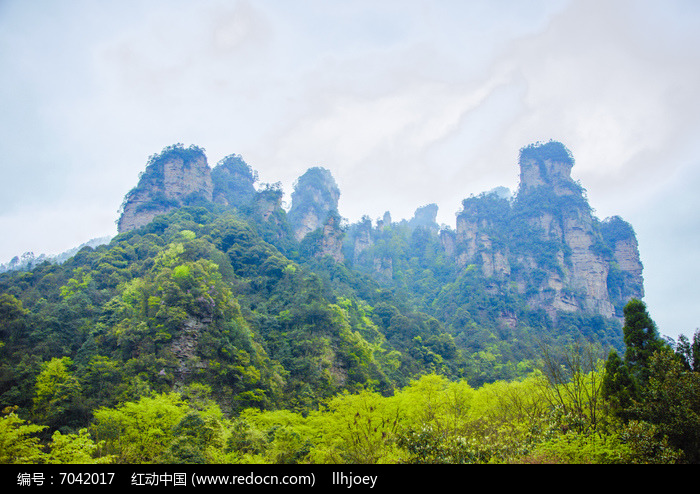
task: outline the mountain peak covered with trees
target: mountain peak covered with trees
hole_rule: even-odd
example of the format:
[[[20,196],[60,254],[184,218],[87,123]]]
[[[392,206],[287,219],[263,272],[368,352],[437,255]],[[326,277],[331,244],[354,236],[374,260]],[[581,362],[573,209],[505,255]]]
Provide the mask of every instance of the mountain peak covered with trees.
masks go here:
[[[441,256],[454,265],[454,271],[477,268],[484,282],[503,295],[510,290],[531,306],[544,309],[551,318],[556,318],[558,312],[578,312],[599,314],[607,318],[621,318],[624,305],[630,298],[643,298],[642,265],[633,228],[618,216],[601,221],[594,216],[582,186],[570,177],[574,159],[569,150],[558,141],[523,146],[519,154],[520,182],[517,194],[512,199],[495,191],[464,199],[462,210],[457,213],[456,230],[442,229],[436,222],[438,205],[432,204],[417,208],[414,218],[395,226],[412,231],[425,230]],[[203,150],[195,146],[187,148],[179,144],[164,149],[162,153],[151,157],[137,187],[126,195],[119,224],[122,232],[147,223],[155,216],[198,201],[213,202],[245,211],[255,201],[257,174],[239,155],[229,155],[210,171]],[[386,279],[395,263],[401,263],[401,251],[379,252],[371,247],[393,223],[381,220],[368,229],[367,218],[341,232],[342,217],[338,207],[340,191],[330,171],[319,166],[306,171],[294,184],[291,207],[285,216],[296,240],[320,256],[328,255],[337,261]],[[270,204],[266,211],[277,208],[280,204]]]
[[[605,441],[586,461],[670,462],[696,458],[693,444],[655,412],[667,382],[676,384],[678,396],[692,396],[697,374],[698,341],[683,340],[673,349],[656,334],[639,299],[643,296],[642,267],[632,226],[617,216],[601,221],[594,216],[582,186],[570,178],[574,160],[564,145],[552,141],[525,146],[520,153],[521,184],[514,196],[500,189],[464,199],[454,229],[436,224],[438,205],[420,205],[411,219],[395,221],[388,212],[380,219],[347,224],[338,208],[340,191],[328,168],[312,167],[295,182],[290,210],[283,208],[281,184],[257,184],[258,174],[238,155],[229,155],[210,170],[203,148],[175,144],[150,157],[136,187],[124,197],[117,236],[105,245],[84,247],[62,264],[41,263],[29,270],[0,273],[0,410],[0,437],[24,437],[23,448],[0,452],[1,461],[51,462],[61,458],[124,462],[494,462],[575,461],[582,454],[572,444],[595,446],[595,436]]]
[[[482,351],[493,337],[499,347],[514,339],[529,341],[525,346],[532,348],[535,334],[555,339],[583,337],[621,348],[619,329],[625,304],[631,299],[644,297],[642,266],[633,227],[618,216],[601,220],[595,217],[582,185],[570,177],[575,161],[571,153],[561,142],[551,141],[524,146],[519,152],[520,184],[515,196],[496,190],[466,198],[456,216],[456,228],[437,225],[437,204],[418,206],[412,219],[393,222],[389,212],[375,222],[366,216],[356,224],[347,225],[338,208],[341,192],[330,170],[320,167],[309,168],[294,184],[289,211],[282,209],[280,184],[266,185],[256,190],[257,173],[238,155],[229,155],[210,171],[203,148],[175,144],[150,158],[136,188],[127,194],[119,223],[125,231],[150,222],[157,214],[192,205],[238,213],[244,221],[253,219],[265,240],[290,259],[341,264],[333,269],[345,269],[366,277],[383,290],[396,294],[446,325],[463,348]]]

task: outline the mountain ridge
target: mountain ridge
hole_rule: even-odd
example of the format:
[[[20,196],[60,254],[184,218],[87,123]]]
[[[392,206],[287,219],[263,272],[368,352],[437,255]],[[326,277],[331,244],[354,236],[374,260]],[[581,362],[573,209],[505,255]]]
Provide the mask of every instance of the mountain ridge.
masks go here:
[[[420,205],[412,218],[395,221],[388,212],[378,221],[345,222],[338,210],[340,191],[329,169],[311,168],[296,181],[289,210],[284,209],[280,184],[255,185],[258,176],[239,155],[230,155],[211,170],[201,147],[174,145],[151,157],[137,185],[124,198],[120,231],[108,244],[83,248],[59,266],[43,262],[29,271],[0,274],[0,302],[4,313],[0,406],[17,406],[25,415],[36,411],[32,386],[44,362],[62,362],[80,378],[65,406],[47,405],[52,414],[39,417],[50,427],[81,427],[92,411],[152,394],[205,386],[227,414],[234,415],[245,408],[284,409],[307,413],[339,393],[370,389],[387,396],[427,372],[468,381],[472,386],[526,377],[538,368],[542,346],[562,349],[585,340],[603,351],[624,348],[617,307],[644,287],[633,228],[619,217],[602,222],[594,217],[581,186],[569,178],[573,160],[559,142],[524,148],[521,159],[525,179],[514,196],[500,189],[464,199],[454,230],[437,224],[437,204]]]
[[[643,269],[633,228],[619,216],[599,220],[594,215],[581,184],[570,177],[575,158],[561,142],[532,143],[519,152],[520,182],[517,193],[510,197],[500,189],[465,199],[462,210],[456,213],[456,230],[436,223],[438,205],[432,204],[417,208],[413,219],[402,221],[412,229],[423,228],[440,237],[443,250],[459,268],[478,265],[485,280],[515,283],[519,295],[527,294],[528,304],[545,309],[551,318],[558,312],[585,312],[621,319],[623,306],[630,298],[643,298]],[[151,157],[138,186],[126,195],[119,223],[122,232],[147,223],[158,215],[197,201],[213,202],[245,209],[254,201],[257,173],[238,155],[227,156],[211,171],[201,148],[176,144]],[[380,254],[372,255],[372,228],[378,236],[381,230],[392,224],[389,213],[373,227],[366,217],[356,224],[343,226],[338,206],[340,192],[330,170],[313,166],[294,183],[291,206],[286,215],[296,240],[312,250],[317,257],[330,256],[337,262],[345,262],[387,280],[391,277],[394,257]],[[267,205],[265,215],[281,207],[278,201]],[[528,227],[530,231],[518,231],[519,238],[503,229],[517,230]],[[610,237],[617,230],[627,232],[624,236]]]

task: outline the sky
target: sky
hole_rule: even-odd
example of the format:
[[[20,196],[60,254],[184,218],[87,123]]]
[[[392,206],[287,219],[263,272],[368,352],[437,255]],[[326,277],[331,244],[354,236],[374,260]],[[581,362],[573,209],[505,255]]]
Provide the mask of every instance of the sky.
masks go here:
[[[394,220],[410,218],[418,207],[435,202],[439,207],[438,222],[453,227],[463,199],[500,186],[518,189],[518,150],[532,142],[558,140],[574,155],[573,178],[581,182],[599,219],[617,214],[634,225],[644,268],[646,307],[664,335],[692,334],[700,325],[700,215],[700,138],[700,2],[693,0],[307,0],[0,0],[0,264],[27,251],[55,255],[96,237],[115,234],[119,208],[126,193],[135,186],[149,156],[176,142],[205,148],[210,167],[229,154],[240,154],[266,184],[280,182],[288,197],[297,178],[313,165],[329,168],[341,190],[340,214],[352,223],[366,215],[375,220],[389,210]]]

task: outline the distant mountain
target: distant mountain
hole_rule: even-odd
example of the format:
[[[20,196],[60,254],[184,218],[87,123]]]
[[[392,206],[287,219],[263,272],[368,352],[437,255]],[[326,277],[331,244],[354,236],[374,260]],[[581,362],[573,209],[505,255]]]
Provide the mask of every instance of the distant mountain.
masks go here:
[[[634,229],[618,216],[601,221],[594,216],[581,185],[571,179],[574,158],[562,143],[551,141],[528,145],[520,151],[520,185],[516,196],[503,186],[463,201],[463,210],[458,213],[456,231],[441,228],[436,222],[438,206],[433,204],[418,208],[414,217],[405,224],[412,232],[421,227],[440,237],[441,251],[454,265],[457,273],[473,266],[477,267],[484,281],[494,290],[518,294],[532,307],[544,309],[551,318],[559,312],[579,312],[597,314],[607,318],[622,317],[622,308],[629,298],[642,298],[644,293],[641,264]],[[176,144],[151,157],[137,187],[126,196],[119,224],[122,232],[146,224],[157,215],[185,205],[212,201],[244,209],[256,199],[254,184],[258,175],[237,155],[228,156],[210,172],[203,149]],[[374,228],[364,220],[350,227],[347,233],[340,231],[339,190],[329,170],[310,168],[295,184],[288,221],[298,242],[311,234],[317,235],[316,255],[329,256],[387,280],[394,262],[401,262],[402,251],[387,252],[372,248],[392,224],[383,220]]]
[[[5,264],[0,264],[0,273],[10,271],[23,271],[30,270],[36,266],[44,262],[55,263],[59,264],[64,262],[75,255],[80,250],[85,247],[95,248],[101,245],[108,244],[112,237],[108,236],[93,239],[78,246],[57,255],[53,255],[41,254],[37,256],[32,252],[26,252],[20,256],[16,256],[9,262]]]
[[[553,318],[560,312],[577,312],[597,314],[607,318],[622,317],[622,309],[629,298],[643,298],[642,266],[633,227],[617,216],[600,222],[593,214],[582,187],[571,179],[570,172],[574,162],[569,152],[561,143],[551,142],[528,146],[520,152],[520,186],[516,196],[511,196],[509,189],[501,188],[463,200],[463,209],[457,215],[456,231],[439,228],[436,222],[437,205],[417,208],[415,217],[405,224],[412,231],[422,227],[441,240],[436,249],[459,275],[470,268],[476,270],[482,283],[495,293],[518,296],[530,307],[543,309]],[[370,272],[377,267],[407,261],[400,258],[400,250],[386,249],[387,225],[383,220],[374,228],[366,222],[350,227],[351,244],[347,253],[354,267]],[[386,279],[386,271],[382,267],[380,277]],[[371,246],[384,242],[375,250]]]

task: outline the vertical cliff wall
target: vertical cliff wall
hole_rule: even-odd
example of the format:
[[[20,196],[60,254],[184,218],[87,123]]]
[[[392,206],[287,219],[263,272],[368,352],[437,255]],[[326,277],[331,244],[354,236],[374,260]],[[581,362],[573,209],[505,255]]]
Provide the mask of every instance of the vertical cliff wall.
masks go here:
[[[377,264],[386,264],[387,253],[380,246],[390,244],[407,251],[414,229],[422,228],[439,238],[442,254],[451,260],[456,271],[453,278],[459,278],[461,272],[479,273],[482,285],[490,296],[500,296],[504,300],[513,300],[514,295],[524,304],[533,309],[542,309],[555,318],[559,312],[596,314],[609,318],[622,316],[622,308],[631,297],[643,297],[642,268],[636,238],[631,226],[618,216],[602,221],[595,217],[586,197],[585,189],[570,176],[575,163],[572,155],[564,145],[554,141],[524,146],[519,155],[520,179],[518,191],[514,196],[501,188],[465,199],[456,217],[456,229],[440,229],[434,221],[437,205],[420,208],[412,220],[393,225],[391,236],[385,231],[386,225],[380,220],[374,230],[368,220],[350,227],[351,240],[346,249],[355,266],[375,275],[379,279],[387,281],[386,276],[378,276]],[[408,255],[432,269],[426,260],[420,260],[420,252],[411,251]],[[399,251],[390,253],[395,261],[399,261]],[[397,235],[405,237],[401,243],[396,241]],[[374,238],[383,240],[381,245],[374,242]]]
[[[341,226],[342,219],[338,211],[338,203],[340,195],[340,191],[331,173],[326,168],[314,167],[306,171],[297,181],[291,196],[291,206],[287,216],[295,237],[298,241],[302,242],[302,248],[315,256],[320,257],[329,256],[338,262],[344,261],[343,247],[344,235]]]
[[[324,226],[331,214],[337,213],[340,191],[334,179],[329,170],[319,167],[315,167],[307,170],[297,181],[291,196],[291,205],[288,216],[297,240],[301,240],[310,233]]]
[[[256,190],[254,185],[258,178],[257,174],[243,159],[240,155],[233,154],[222,159],[212,171],[211,174],[213,185],[213,201],[219,204],[241,208],[249,206],[254,199],[256,194]]]
[[[514,281],[533,306],[541,307],[552,313],[559,311],[584,311],[608,317],[620,316],[622,307],[629,298],[643,295],[642,267],[634,233],[629,225],[619,218],[601,222],[594,216],[582,186],[571,178],[574,160],[570,153],[560,142],[551,142],[544,144],[533,144],[522,149],[520,155],[520,185],[516,196],[511,202],[490,193],[465,200],[457,219],[456,250],[457,262],[463,265],[478,264],[486,278],[497,277]]]
[[[195,204],[199,201],[213,201],[213,185],[210,168],[203,150],[195,146],[184,148],[180,143],[165,148],[161,153],[150,158],[144,171],[140,177],[138,185],[127,194],[124,200],[120,217],[118,221],[118,229],[120,233],[144,226],[160,215],[187,204]]]
[[[366,271],[386,283],[392,283],[397,272],[414,276],[422,270],[440,272],[441,282],[452,282],[464,272],[478,273],[489,296],[516,297],[532,308],[543,309],[553,317],[559,312],[581,312],[619,318],[628,299],[644,297],[643,268],[634,231],[622,218],[614,217],[601,221],[594,216],[583,187],[570,176],[575,163],[570,151],[560,143],[551,141],[524,146],[519,155],[520,185],[514,196],[499,189],[465,199],[456,217],[456,230],[445,229],[436,223],[438,205],[432,204],[418,208],[413,218],[394,223],[388,213],[374,226],[367,216],[359,223],[346,228],[338,211],[340,191],[330,171],[321,167],[310,168],[295,183],[290,211],[286,214],[281,208],[282,190],[274,187],[255,191],[256,173],[237,155],[226,156],[212,172],[203,151],[197,147],[170,146],[151,158],[137,185],[125,198],[119,224],[120,233],[143,226],[159,215],[181,206],[206,202],[236,208],[271,231],[268,239],[298,242],[297,248],[306,255],[320,257],[329,256],[338,262],[346,262]]]

